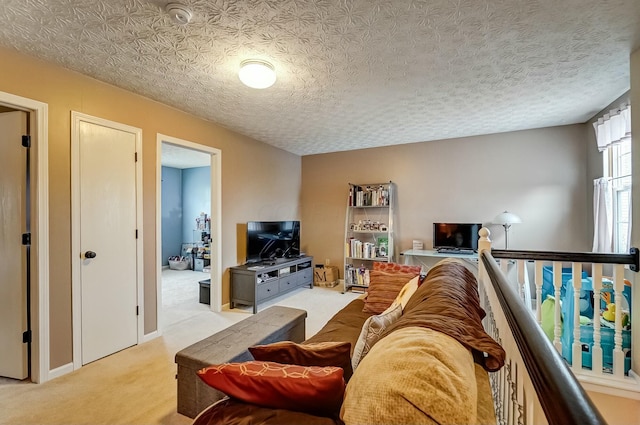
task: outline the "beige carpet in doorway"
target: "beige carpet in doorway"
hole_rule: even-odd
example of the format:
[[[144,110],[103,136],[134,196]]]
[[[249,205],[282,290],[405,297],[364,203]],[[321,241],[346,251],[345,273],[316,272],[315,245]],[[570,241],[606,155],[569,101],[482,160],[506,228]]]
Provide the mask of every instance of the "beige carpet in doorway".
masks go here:
[[[250,315],[251,308],[243,308],[214,313],[196,303],[197,308],[191,316],[183,313],[175,315],[177,321],[165,326],[162,336],[146,343],[127,349],[85,366],[76,371],[42,384],[5,384],[0,381],[0,424],[166,424],[190,424],[193,420],[176,413],[176,389],[174,356],[177,351]],[[283,305],[307,310],[307,337],[315,334],[332,315],[358,295],[350,293],[340,294],[340,287],[330,289],[314,287],[314,289],[300,288],[291,293],[260,306],[261,310],[271,305]]]

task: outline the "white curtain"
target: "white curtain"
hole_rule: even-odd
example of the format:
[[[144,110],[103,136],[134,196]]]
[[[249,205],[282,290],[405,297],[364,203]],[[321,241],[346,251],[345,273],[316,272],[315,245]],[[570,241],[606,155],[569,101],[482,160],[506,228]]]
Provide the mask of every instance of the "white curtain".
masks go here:
[[[593,124],[596,135],[598,148],[600,152],[612,145],[620,142],[631,137],[631,113],[629,105],[622,105],[620,109],[612,110],[607,114],[600,118]]]
[[[613,231],[612,222],[612,190],[609,178],[604,178],[594,179],[594,235],[592,252],[612,253],[613,249],[612,244],[613,239],[612,237]]]
[[[630,202],[630,206],[628,210],[628,215],[627,219],[629,224],[627,228],[627,238],[626,240],[627,242],[623,252],[628,253],[631,247],[631,238],[632,218],[632,206]]]

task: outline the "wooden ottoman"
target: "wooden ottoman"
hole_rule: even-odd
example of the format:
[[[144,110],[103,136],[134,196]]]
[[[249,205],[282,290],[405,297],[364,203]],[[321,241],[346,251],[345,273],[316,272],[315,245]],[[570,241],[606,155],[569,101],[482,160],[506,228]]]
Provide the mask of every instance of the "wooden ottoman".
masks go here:
[[[178,352],[174,358],[177,365],[177,412],[194,419],[197,414],[216,401],[226,396],[204,383],[197,375],[197,371],[212,364],[218,364],[228,362],[242,362],[254,359],[246,348],[253,345],[266,344],[281,341],[291,341],[299,343],[305,340],[305,321],[307,314],[306,310],[277,306],[272,306],[237,323]]]

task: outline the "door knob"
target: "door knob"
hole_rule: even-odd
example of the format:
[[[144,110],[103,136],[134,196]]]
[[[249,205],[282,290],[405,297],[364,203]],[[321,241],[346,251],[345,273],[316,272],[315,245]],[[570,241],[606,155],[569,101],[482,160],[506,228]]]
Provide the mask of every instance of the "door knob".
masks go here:
[[[96,253],[92,251],[87,251],[84,253],[84,257],[88,259],[94,258],[96,257]]]

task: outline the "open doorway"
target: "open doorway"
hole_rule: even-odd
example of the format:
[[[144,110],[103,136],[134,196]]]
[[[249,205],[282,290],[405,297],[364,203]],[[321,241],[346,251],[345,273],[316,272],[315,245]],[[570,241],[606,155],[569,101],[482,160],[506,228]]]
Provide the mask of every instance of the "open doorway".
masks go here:
[[[158,157],[157,259],[158,267],[158,326],[159,330],[206,310],[221,311],[220,235],[220,150],[159,134],[157,139]]]
[[[11,139],[2,143],[10,143],[19,150],[25,149],[26,161],[18,160],[16,164],[27,164],[17,172],[24,175],[17,178],[22,181],[24,176],[28,176],[26,193],[22,188],[23,184],[10,181],[7,175],[3,175],[3,182],[7,185],[2,190],[5,205],[12,202],[10,193],[5,190],[17,184],[21,194],[14,200],[21,205],[18,209],[2,209],[3,221],[11,224],[12,229],[3,228],[1,237],[5,243],[11,242],[12,246],[6,246],[18,255],[19,270],[9,277],[3,272],[3,289],[16,285],[18,299],[17,303],[8,298],[3,290],[2,299],[11,304],[10,309],[16,313],[14,322],[17,326],[2,335],[10,334],[11,341],[0,341],[3,347],[1,362],[6,363],[8,354],[6,350],[10,344],[16,346],[20,365],[17,369],[27,368],[26,374],[22,371],[16,378],[27,375],[26,380],[38,383],[47,381],[50,377],[49,366],[49,306],[48,195],[47,104],[2,92],[0,92],[0,112],[7,115],[22,114],[25,118],[19,118],[21,130]],[[8,157],[8,144],[0,149],[1,155]],[[3,315],[0,326],[8,326],[9,322]],[[4,313],[10,313],[6,305],[0,307]],[[1,132],[6,136],[6,127]]]

